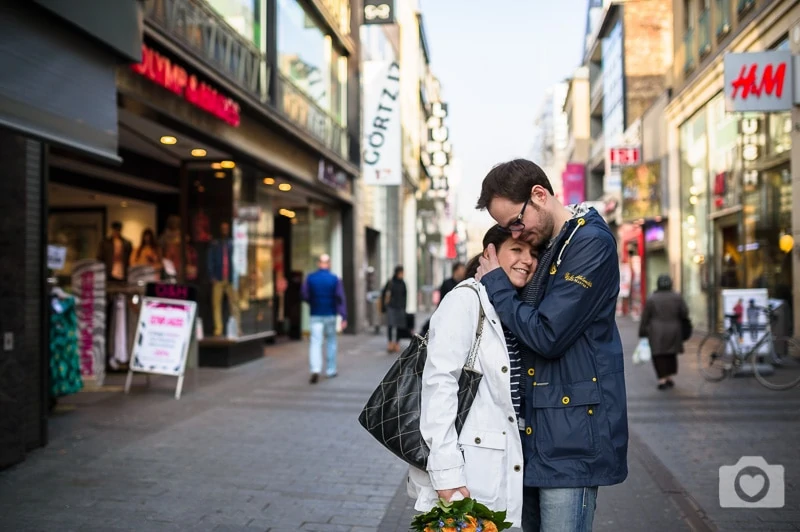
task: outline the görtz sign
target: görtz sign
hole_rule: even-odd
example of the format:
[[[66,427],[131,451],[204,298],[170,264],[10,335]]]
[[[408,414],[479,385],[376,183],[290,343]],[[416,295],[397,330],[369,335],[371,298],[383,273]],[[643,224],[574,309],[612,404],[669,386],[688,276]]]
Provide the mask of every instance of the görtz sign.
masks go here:
[[[724,75],[726,112],[770,112],[791,110],[795,100],[794,96],[793,59],[790,51],[769,51],[750,53],[728,53],[724,55]]]
[[[143,43],[142,48],[142,62],[131,66],[132,70],[137,73],[183,98],[190,103],[211,114],[234,127],[238,127],[240,123],[240,106],[235,100],[224,95],[208,83],[199,79],[195,74],[191,74],[184,68]]]

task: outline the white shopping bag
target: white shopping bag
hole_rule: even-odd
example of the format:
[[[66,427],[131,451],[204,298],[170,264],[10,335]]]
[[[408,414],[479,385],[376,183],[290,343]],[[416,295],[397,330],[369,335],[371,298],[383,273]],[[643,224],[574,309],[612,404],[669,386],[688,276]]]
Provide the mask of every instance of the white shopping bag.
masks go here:
[[[649,342],[647,338],[641,338],[633,354],[632,360],[634,364],[640,364],[645,363],[650,361],[652,356],[650,347]]]

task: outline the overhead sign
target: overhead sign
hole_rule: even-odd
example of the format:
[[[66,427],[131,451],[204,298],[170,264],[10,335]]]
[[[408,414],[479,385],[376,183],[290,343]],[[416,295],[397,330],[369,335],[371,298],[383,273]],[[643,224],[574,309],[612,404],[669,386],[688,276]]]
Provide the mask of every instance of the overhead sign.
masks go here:
[[[400,68],[398,63],[388,60],[364,61],[362,72],[363,76],[363,94],[364,138],[362,144],[362,162],[364,185],[398,185],[402,184],[400,105]]]
[[[585,165],[578,163],[568,163],[562,175],[562,186],[563,198],[567,204],[577,204],[585,201]]]
[[[363,9],[363,22],[365,25],[376,24],[391,24],[395,22],[394,18],[394,4],[393,0],[364,0]]]
[[[641,151],[639,147],[613,147],[609,149],[608,155],[611,168],[617,168],[639,164],[641,160]]]
[[[142,303],[131,359],[130,367],[125,386],[125,392],[129,393],[133,372],[178,376],[176,389],[175,398],[180,399],[187,357],[194,329],[196,306],[195,301],[144,297]]]
[[[200,81],[195,74],[191,74],[181,66],[174,63],[168,58],[142,43],[142,63],[132,65],[130,69],[183,98],[190,103],[213,115],[234,127],[238,127],[240,123],[240,105],[234,100],[224,95],[205,81]]]
[[[794,98],[793,91],[793,63],[790,51],[770,51],[750,53],[728,53],[724,55],[724,81],[725,107],[727,112],[767,112],[791,110]]]

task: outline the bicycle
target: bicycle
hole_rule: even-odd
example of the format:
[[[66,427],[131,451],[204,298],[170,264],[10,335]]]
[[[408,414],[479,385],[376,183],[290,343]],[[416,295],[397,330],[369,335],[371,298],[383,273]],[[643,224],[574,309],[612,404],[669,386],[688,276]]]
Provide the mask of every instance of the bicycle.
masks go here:
[[[739,372],[745,370],[745,363],[749,363],[753,373],[760,384],[769,389],[779,391],[787,390],[800,385],[800,341],[790,337],[775,337],[772,333],[771,324],[776,317],[772,306],[758,308],[768,316],[765,331],[752,347],[746,350],[741,345],[744,333],[738,322],[738,316],[734,314],[725,314],[729,324],[723,333],[711,332],[701,342],[698,349],[698,364],[704,379],[710,382],[718,382]]]

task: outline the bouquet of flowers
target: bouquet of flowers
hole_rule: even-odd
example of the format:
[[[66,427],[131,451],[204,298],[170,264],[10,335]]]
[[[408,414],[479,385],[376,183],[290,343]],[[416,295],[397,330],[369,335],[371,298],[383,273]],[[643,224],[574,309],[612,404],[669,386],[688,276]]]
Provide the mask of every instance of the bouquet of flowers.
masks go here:
[[[411,523],[410,530],[418,532],[498,532],[510,528],[513,523],[505,522],[506,511],[495,512],[471,498],[449,502],[439,498],[437,505],[427,513],[416,516]]]

